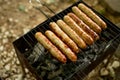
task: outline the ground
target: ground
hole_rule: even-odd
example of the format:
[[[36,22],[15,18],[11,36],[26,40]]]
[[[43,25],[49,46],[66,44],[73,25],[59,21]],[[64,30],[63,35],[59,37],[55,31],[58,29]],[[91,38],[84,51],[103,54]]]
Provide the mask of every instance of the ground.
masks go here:
[[[22,80],[21,77],[23,75],[22,72],[22,68],[21,70],[20,64],[15,52],[14,48],[12,44],[13,41],[17,39],[24,34],[37,25],[41,23],[47,19],[40,11],[33,8],[33,4],[36,7],[40,6],[37,4],[39,3],[29,3],[29,1],[27,0],[22,0],[18,1],[14,0],[0,0],[0,78],[4,80]],[[102,6],[101,2],[97,0],[85,0],[86,4],[87,3],[94,8],[103,15],[115,24],[116,24],[120,23],[120,16],[118,15],[113,14],[106,11],[106,7]],[[64,9],[68,6],[72,4],[72,3],[77,0],[46,0],[50,7],[56,12],[62,11]],[[99,70],[102,68],[98,66],[92,73],[88,75],[87,80],[98,80],[95,78],[101,78],[99,74]],[[27,74],[24,79],[25,80],[35,80],[34,76],[33,78],[32,76],[28,70],[26,68],[26,72]],[[49,16],[55,15],[46,9],[47,8],[42,7],[41,9]],[[115,56],[114,55],[109,63],[111,63],[115,60],[120,61],[120,59],[117,57]],[[52,2],[49,2],[50,1]]]

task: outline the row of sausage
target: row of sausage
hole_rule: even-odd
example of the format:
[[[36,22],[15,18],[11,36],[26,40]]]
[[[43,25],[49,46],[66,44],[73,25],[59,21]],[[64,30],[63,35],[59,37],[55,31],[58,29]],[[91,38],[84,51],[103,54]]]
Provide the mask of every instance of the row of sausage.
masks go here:
[[[64,20],[60,19],[55,22],[50,22],[49,24],[50,30],[45,31],[45,35],[40,32],[36,32],[35,37],[37,39],[39,43],[43,45],[52,55],[53,56],[60,61],[60,62],[65,63],[67,62],[67,58],[72,61],[75,62],[77,60],[77,56],[76,56],[80,51],[80,49],[84,49],[88,46],[86,45],[92,45],[95,41],[99,39],[99,35],[103,29],[107,28],[107,26],[105,22],[98,16],[89,8],[85,5],[82,3],[81,3],[77,6],[73,6],[72,8],[72,12],[69,13],[63,17],[63,19]]]

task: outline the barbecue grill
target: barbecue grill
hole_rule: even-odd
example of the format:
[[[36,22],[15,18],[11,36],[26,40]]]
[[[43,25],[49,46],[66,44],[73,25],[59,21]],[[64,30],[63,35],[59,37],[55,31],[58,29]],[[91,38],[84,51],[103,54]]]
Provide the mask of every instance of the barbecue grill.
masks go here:
[[[113,54],[117,48],[120,42],[120,29],[115,25],[97,12],[86,4],[81,0],[78,1],[66,9],[59,13],[54,15],[54,16],[49,18],[41,9],[39,9],[48,19],[31,30],[27,33],[22,36],[18,39],[13,42],[14,47],[16,51],[17,56],[20,62],[22,67],[27,67],[32,74],[34,75],[37,80],[83,80],[86,75],[91,71],[101,62],[109,55],[113,55]],[[74,6],[80,4],[78,3],[82,3],[84,4],[94,11],[102,20],[106,22],[107,26],[107,28],[101,32],[100,37],[100,39],[96,41],[93,45],[88,46],[86,49],[81,51],[77,56],[78,56],[78,60],[75,62],[71,62],[69,61],[65,64],[63,64],[58,61],[52,57],[49,53],[43,46],[39,44],[37,40],[35,39],[34,34],[39,31],[40,31],[44,34],[45,31],[49,29],[49,23],[53,21],[55,21],[55,23],[58,19],[62,19],[67,13],[72,12],[71,8]],[[48,9],[54,13],[50,8],[46,6]]]

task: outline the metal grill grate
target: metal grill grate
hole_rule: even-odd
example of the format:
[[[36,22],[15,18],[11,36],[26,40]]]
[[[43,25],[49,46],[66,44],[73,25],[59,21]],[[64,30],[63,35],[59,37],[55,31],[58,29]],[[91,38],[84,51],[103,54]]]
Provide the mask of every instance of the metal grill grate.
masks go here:
[[[77,2],[71,6],[59,13],[54,15],[54,16],[49,18],[40,8],[35,8],[41,11],[48,19],[44,22],[40,24],[36,27],[24,35],[20,37],[20,38],[13,42],[17,55],[23,67],[24,64],[33,74],[37,79],[46,80],[48,79],[53,80],[71,80],[81,80],[93,69],[110,54],[111,56],[116,49],[119,44],[120,40],[120,29],[108,20],[92,9],[98,16],[106,22],[108,28],[102,31],[102,32],[100,35],[100,39],[93,44],[94,45],[89,46],[84,50],[77,55],[78,57],[78,59],[76,63],[67,61],[69,62],[65,63],[67,64],[63,64],[53,58],[52,57],[52,56],[47,53],[50,53],[46,50],[45,50],[43,46],[39,44],[38,43],[34,36],[35,33],[39,31],[40,31],[44,34],[45,31],[49,29],[49,24],[51,21],[55,21],[55,23],[58,19],[62,19],[67,13],[71,12],[71,8],[74,6],[80,4],[78,3],[83,3],[90,8],[89,6],[82,1],[79,1]],[[53,13],[54,13],[47,5],[43,4],[42,5],[46,7]]]

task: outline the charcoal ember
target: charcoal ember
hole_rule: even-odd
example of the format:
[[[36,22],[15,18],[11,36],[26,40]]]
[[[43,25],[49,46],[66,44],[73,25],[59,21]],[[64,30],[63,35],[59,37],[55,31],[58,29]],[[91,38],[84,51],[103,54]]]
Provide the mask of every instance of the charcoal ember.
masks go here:
[[[68,63],[61,66],[63,69],[63,71],[61,75],[64,79],[68,78],[73,75],[76,70],[76,67],[79,67],[75,64],[77,63],[71,62],[73,63]]]
[[[95,44],[91,45],[92,50],[95,50],[93,51],[97,53],[99,49],[98,45],[97,45],[94,43]]]
[[[53,59],[50,61],[56,65],[59,65],[60,63],[58,60],[53,58]]]
[[[43,46],[39,43],[37,43],[34,47],[33,51],[32,52],[28,58],[29,62],[32,63],[33,63],[38,60],[39,56],[43,55],[45,50]]]
[[[45,76],[47,72],[46,71],[42,71],[40,75],[43,77]]]
[[[45,56],[41,55],[43,56],[39,56],[38,60],[33,63],[32,64],[33,67],[37,67],[41,65],[44,60],[45,62],[46,57],[45,59]]]
[[[40,66],[37,66],[36,70],[39,75],[40,76],[44,78],[44,76],[45,78],[48,73],[48,71],[47,67],[39,65]]]
[[[77,67],[78,66],[83,63],[84,59],[84,57],[80,54],[78,54],[78,60],[76,62]]]
[[[57,67],[52,63],[48,63],[48,65],[47,63],[48,67],[51,71],[56,69]]]
[[[48,75],[48,79],[51,79],[57,76],[63,72],[63,70],[62,69],[58,69],[60,70],[50,72]]]
[[[101,53],[105,47],[106,43],[107,42],[104,42],[99,44],[99,49],[97,53]]]
[[[49,64],[52,66],[41,66],[41,68],[42,70],[51,71],[56,69],[56,66],[53,64]]]
[[[45,60],[45,64],[41,65],[41,68],[42,70],[53,71],[56,69],[57,69],[57,65],[55,65],[55,64],[50,62],[49,60]]]
[[[88,55],[88,59],[92,60],[96,60],[94,59],[95,57],[94,52],[93,54],[90,54]]]
[[[93,45],[89,46],[84,50],[83,51],[82,56],[81,54],[77,56],[80,57],[80,61],[81,60],[81,56],[84,58],[82,59],[86,58],[91,61],[96,59],[93,59],[96,57],[94,56],[98,57],[95,55],[97,55],[99,50],[99,46],[94,43]],[[83,59],[83,61],[84,61],[84,60]]]
[[[37,64],[39,64],[36,69],[38,74],[44,78],[45,80],[49,78],[50,79],[55,78],[53,77],[60,76],[58,75],[62,73],[61,70],[62,70],[60,66],[59,67],[60,63],[59,65],[60,62],[52,57],[49,53],[44,57],[44,61],[40,63]],[[61,64],[62,64],[62,63],[61,62]],[[54,72],[55,72],[55,73],[54,74]]]
[[[96,53],[93,49],[89,49],[91,50],[85,51],[84,55],[85,57],[83,58],[86,58],[90,60],[93,60],[96,54]]]
[[[50,68],[43,66],[41,66],[42,71],[43,70],[50,71]]]

